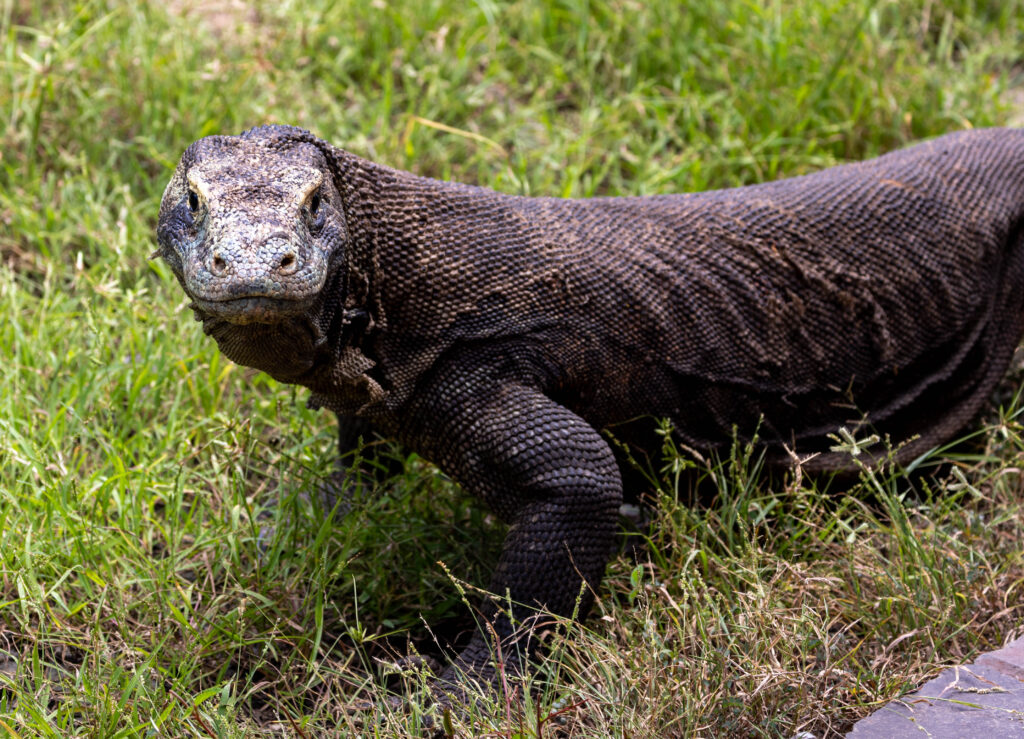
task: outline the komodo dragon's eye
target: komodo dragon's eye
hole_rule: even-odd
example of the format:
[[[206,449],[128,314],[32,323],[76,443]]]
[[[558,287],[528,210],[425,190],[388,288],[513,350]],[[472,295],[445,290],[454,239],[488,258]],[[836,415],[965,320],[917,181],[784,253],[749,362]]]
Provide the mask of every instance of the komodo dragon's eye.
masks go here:
[[[316,218],[321,204],[321,196],[318,190],[312,196],[309,201],[308,210],[309,208],[309,213],[312,218]]]
[[[193,190],[189,190],[188,197],[188,204],[189,210],[193,213],[197,212],[199,208],[199,198],[197,193]]]

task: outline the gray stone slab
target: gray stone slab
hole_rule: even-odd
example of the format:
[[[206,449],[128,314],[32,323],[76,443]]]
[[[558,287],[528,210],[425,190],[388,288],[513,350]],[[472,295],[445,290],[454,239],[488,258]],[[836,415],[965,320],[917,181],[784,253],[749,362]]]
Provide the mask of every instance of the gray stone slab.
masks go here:
[[[983,737],[987,739],[1024,739],[1024,636],[999,650],[985,654],[969,665],[949,668],[914,692],[892,702],[856,724],[847,736],[851,739],[897,739],[904,737],[943,739],[961,739],[965,737]]]

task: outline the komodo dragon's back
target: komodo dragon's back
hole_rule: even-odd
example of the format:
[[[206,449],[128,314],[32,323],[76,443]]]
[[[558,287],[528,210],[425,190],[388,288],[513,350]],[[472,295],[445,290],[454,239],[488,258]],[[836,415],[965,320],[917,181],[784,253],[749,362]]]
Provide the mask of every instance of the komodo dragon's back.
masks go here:
[[[690,443],[702,448],[730,443],[735,428],[748,437],[760,422],[759,435],[781,458],[783,443],[803,453],[822,451],[838,425],[854,427],[865,421],[897,443],[918,436],[899,453],[903,461],[949,438],[977,413],[1004,372],[1024,328],[1024,245],[1020,242],[1024,196],[1024,132],[973,130],[866,162],[753,187],[681,196],[538,202],[552,209],[551,223],[563,224],[563,241],[578,251],[577,274],[566,279],[585,283],[587,271],[599,271],[604,320],[625,350],[605,375],[640,380],[634,369],[637,348],[658,359],[660,377],[646,376],[639,386],[673,388],[641,402],[641,407],[670,416]],[[834,467],[849,464],[849,456],[823,454],[811,466]]]
[[[623,478],[602,430],[612,427],[630,443],[637,417],[670,417],[679,436],[697,449],[714,449],[757,433],[776,464],[792,450],[822,469],[850,466],[851,457],[829,450],[828,435],[844,425],[876,430],[900,446],[902,461],[952,437],[979,410],[1005,370],[1024,330],[1024,133],[1018,130],[964,131],[865,162],[747,188],[681,195],[573,200],[519,197],[423,178],[368,162],[295,128],[271,125],[234,137],[209,137],[189,146],[163,197],[158,231],[160,251],[193,301],[196,316],[230,358],[313,390],[312,401],[348,419],[357,416],[431,459],[512,525],[490,590],[511,595],[516,619],[532,619],[536,605],[563,614],[586,610],[609,558]],[[490,606],[488,633],[502,640],[507,670],[522,667],[535,645],[498,607]],[[487,639],[481,631],[454,663],[485,681],[497,680]],[[581,580],[592,586],[578,603]]]

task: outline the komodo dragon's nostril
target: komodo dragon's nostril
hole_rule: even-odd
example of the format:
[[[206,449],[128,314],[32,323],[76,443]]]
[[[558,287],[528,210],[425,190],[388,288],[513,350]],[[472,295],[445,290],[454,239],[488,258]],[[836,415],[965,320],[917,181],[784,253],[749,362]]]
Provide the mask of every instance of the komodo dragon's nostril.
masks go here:
[[[291,242],[287,233],[280,231],[272,234],[266,239],[263,248],[268,268],[276,271],[278,275],[285,276],[291,275],[298,271],[302,263],[297,246]]]
[[[218,277],[223,276],[228,273],[228,265],[225,259],[221,256],[219,252],[214,252],[210,264],[210,271]]]
[[[287,251],[281,258],[278,270],[281,274],[286,275],[294,273],[299,265],[295,253],[292,251]]]

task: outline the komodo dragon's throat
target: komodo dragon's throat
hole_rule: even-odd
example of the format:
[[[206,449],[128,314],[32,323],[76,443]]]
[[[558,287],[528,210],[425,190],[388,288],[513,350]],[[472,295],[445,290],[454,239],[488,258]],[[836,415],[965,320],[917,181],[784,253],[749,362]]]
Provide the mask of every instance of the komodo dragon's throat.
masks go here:
[[[207,137],[188,147],[163,197],[159,218],[159,253],[173,269],[204,327],[230,359],[313,390],[311,401],[396,438],[435,463],[512,525],[490,589],[523,605],[515,617],[527,619],[535,606],[572,614],[582,580],[597,587],[609,556],[622,489],[620,467],[601,430],[635,417],[670,418],[680,438],[696,449],[714,449],[757,432],[770,462],[783,464],[789,448],[820,469],[842,468],[850,459],[828,449],[827,433],[860,421],[902,446],[898,457],[904,461],[948,439],[976,413],[1005,370],[1023,331],[1024,131],[984,130],[957,133],[870,161],[753,187],[693,194],[576,200],[518,197],[412,175],[360,159],[299,129],[270,125],[233,137]],[[488,641],[479,633],[441,680],[446,685],[458,668],[494,680]],[[534,647],[495,606],[488,613],[511,661]]]

